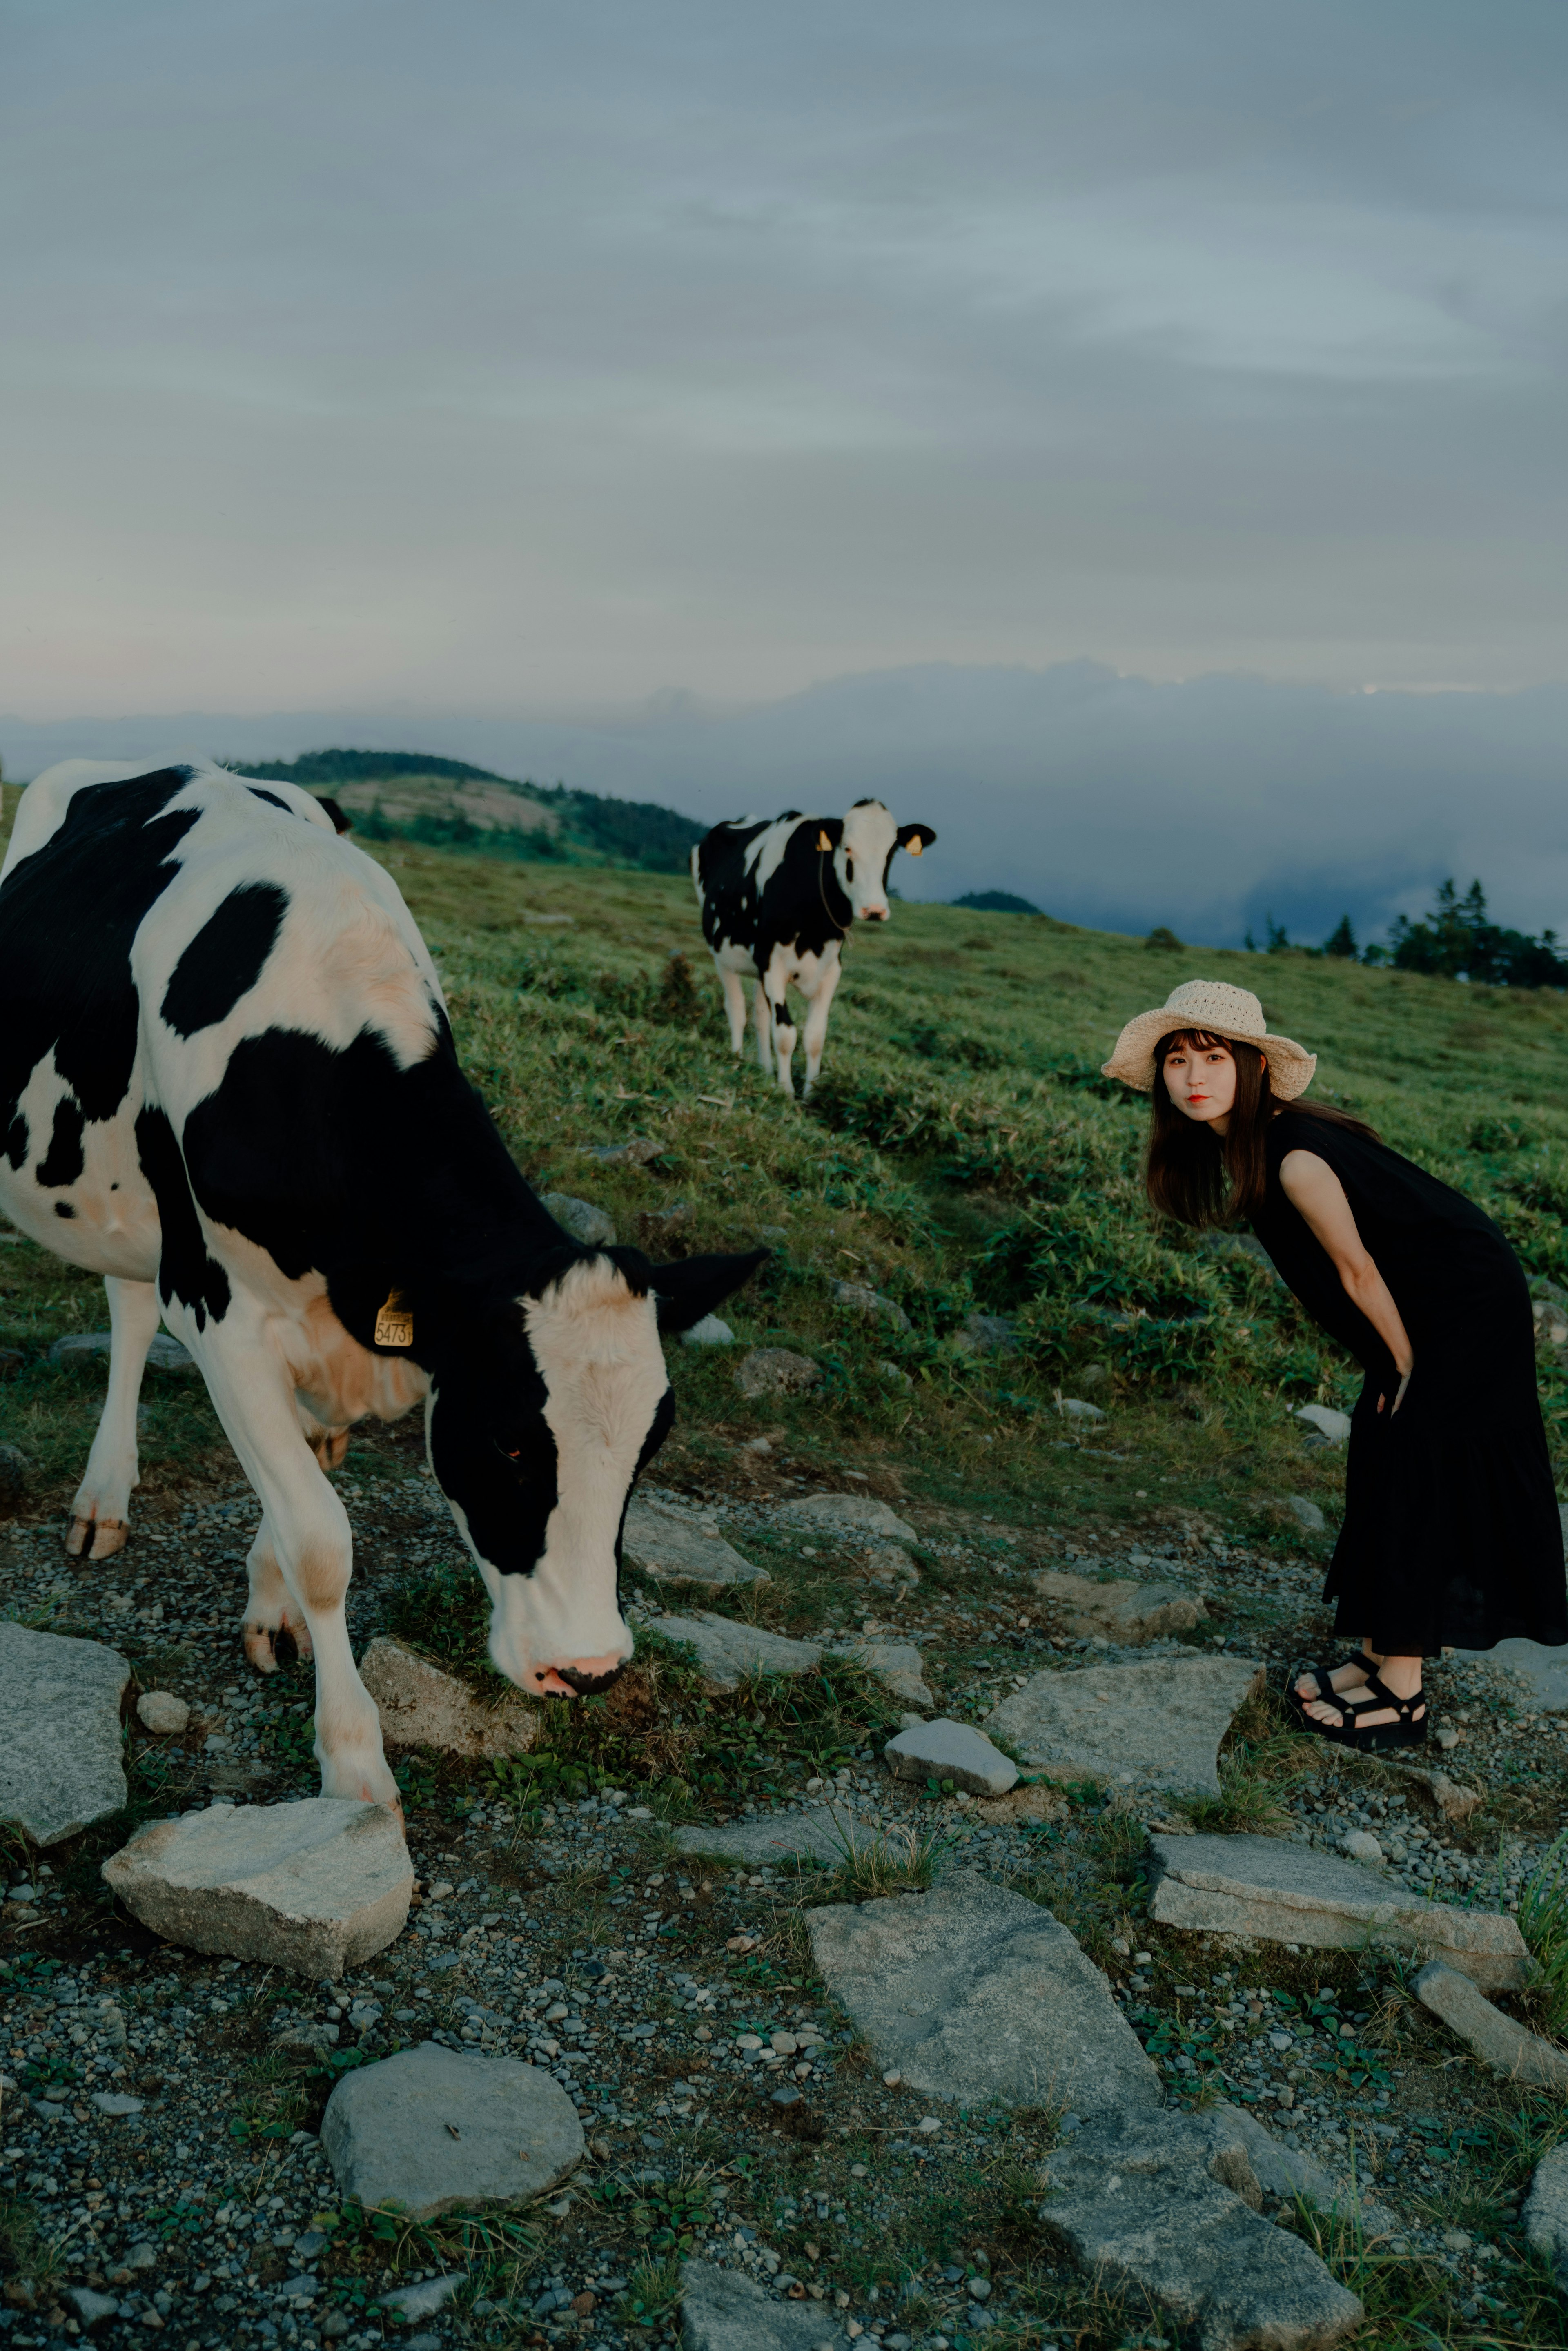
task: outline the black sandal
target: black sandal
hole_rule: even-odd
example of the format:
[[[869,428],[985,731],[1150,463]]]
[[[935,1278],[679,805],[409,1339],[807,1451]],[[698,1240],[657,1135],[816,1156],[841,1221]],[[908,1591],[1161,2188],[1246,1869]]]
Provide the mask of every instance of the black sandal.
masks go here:
[[[1423,1690],[1419,1689],[1409,1698],[1399,1698],[1375,1672],[1355,1690],[1338,1693],[1325,1702],[1339,1707],[1345,1719],[1338,1725],[1329,1725],[1303,1712],[1303,1728],[1327,1740],[1378,1753],[1416,1746],[1426,1741],[1427,1708]],[[1359,1730],[1354,1727],[1358,1715],[1392,1710],[1397,1719]]]
[[[1335,1691],[1331,1678],[1334,1672],[1354,1667],[1370,1677],[1375,1669],[1371,1659],[1364,1650],[1346,1655],[1329,1666],[1299,1663],[1291,1667],[1287,1684],[1287,1696],[1299,1712],[1311,1703],[1337,1704],[1352,1691]],[[1304,1698],[1295,1687],[1298,1680],[1308,1677],[1312,1679],[1317,1687]],[[1357,1690],[1365,1685],[1354,1685],[1352,1689]]]

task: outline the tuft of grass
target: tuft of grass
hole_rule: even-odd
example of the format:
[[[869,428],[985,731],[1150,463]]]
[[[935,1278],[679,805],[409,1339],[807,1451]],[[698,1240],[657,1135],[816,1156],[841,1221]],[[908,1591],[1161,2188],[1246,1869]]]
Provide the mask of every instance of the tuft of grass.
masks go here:
[[[836,1822],[832,1839],[841,1857],[831,1867],[821,1892],[823,1900],[864,1900],[911,1891],[928,1891],[955,1840],[946,1834],[929,1830],[916,1823],[902,1830],[885,1829],[860,1836],[852,1825]]]
[[[1537,2019],[1551,2032],[1560,2034],[1568,2029],[1568,1830],[1558,1834],[1521,1891],[1518,1917],[1521,1932],[1542,1973],[1531,1991],[1531,2004]]]
[[[678,2307],[682,2298],[681,2257],[676,2252],[661,2258],[643,2259],[629,2273],[626,2292],[618,2301],[614,2315],[622,2325],[652,2328]]]

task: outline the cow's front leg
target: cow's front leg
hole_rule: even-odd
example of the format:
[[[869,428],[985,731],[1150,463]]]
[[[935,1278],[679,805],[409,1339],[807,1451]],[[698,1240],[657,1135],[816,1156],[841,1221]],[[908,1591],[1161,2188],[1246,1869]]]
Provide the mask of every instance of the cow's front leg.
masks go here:
[[[118,1551],[127,1540],[130,1495],[139,1482],[137,1407],[147,1353],[159,1327],[160,1312],[155,1284],[105,1277],[111,1339],[108,1388],[82,1481],[75,1497],[66,1546],[69,1555],[102,1559]]]
[[[834,952],[834,959],[824,962],[810,1003],[803,1033],[806,1060],[805,1097],[810,1098],[820,1072],[831,1001],[842,969]]]
[[[743,1051],[747,1021],[747,1012],[744,986],[739,974],[718,964],[716,957],[716,966],[723,990],[733,1053],[737,1059]]]
[[[309,1628],[303,1608],[290,1592],[279,1566],[270,1528],[264,1515],[247,1559],[249,1588],[243,1635],[246,1659],[257,1670],[267,1675],[277,1670],[277,1636],[285,1633],[292,1638],[301,1661],[308,1662],[314,1655]]]
[[[380,1802],[402,1810],[397,1786],[384,1758],[377,1708],[360,1679],[349,1640],[344,1603],[351,1571],[351,1536],[343,1503],[322,1474],[300,1428],[292,1379],[273,1347],[265,1320],[236,1300],[223,1322],[192,1339],[218,1416],[263,1508],[263,1523],[251,1556],[260,1592],[256,1634],[276,1633],[286,1622],[314,1653],[317,1687],[316,1749],[323,1794]],[[271,1578],[272,1567],[285,1590],[281,1604]],[[251,1619],[247,1616],[247,1651],[251,1650]]]
[[[766,989],[759,980],[755,987],[753,998],[753,1016],[757,1040],[759,1065],[765,1077],[772,1078],[773,1067],[771,1012]]]

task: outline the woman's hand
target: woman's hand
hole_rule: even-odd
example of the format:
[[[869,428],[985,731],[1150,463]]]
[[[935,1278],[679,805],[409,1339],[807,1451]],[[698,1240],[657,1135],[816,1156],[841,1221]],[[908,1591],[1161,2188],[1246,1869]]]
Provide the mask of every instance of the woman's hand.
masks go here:
[[[1394,1415],[1396,1415],[1403,1402],[1412,1376],[1414,1367],[1412,1363],[1402,1370],[1398,1386],[1392,1409]]]

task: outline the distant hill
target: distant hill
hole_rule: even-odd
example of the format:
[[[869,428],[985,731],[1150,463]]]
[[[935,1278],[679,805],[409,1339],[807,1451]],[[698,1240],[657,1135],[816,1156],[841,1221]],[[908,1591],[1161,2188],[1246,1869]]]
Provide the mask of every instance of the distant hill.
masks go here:
[[[294,760],[232,760],[225,763],[256,778],[286,780],[335,798],[367,840],[403,839],[528,860],[613,862],[648,872],[685,872],[692,846],[708,828],[665,807],[510,779],[467,763],[419,752],[332,748],[301,754]]]
[[[953,906],[980,912],[1009,914],[1037,914],[1043,911],[1026,899],[1006,891],[988,890],[966,893],[951,901]]]

